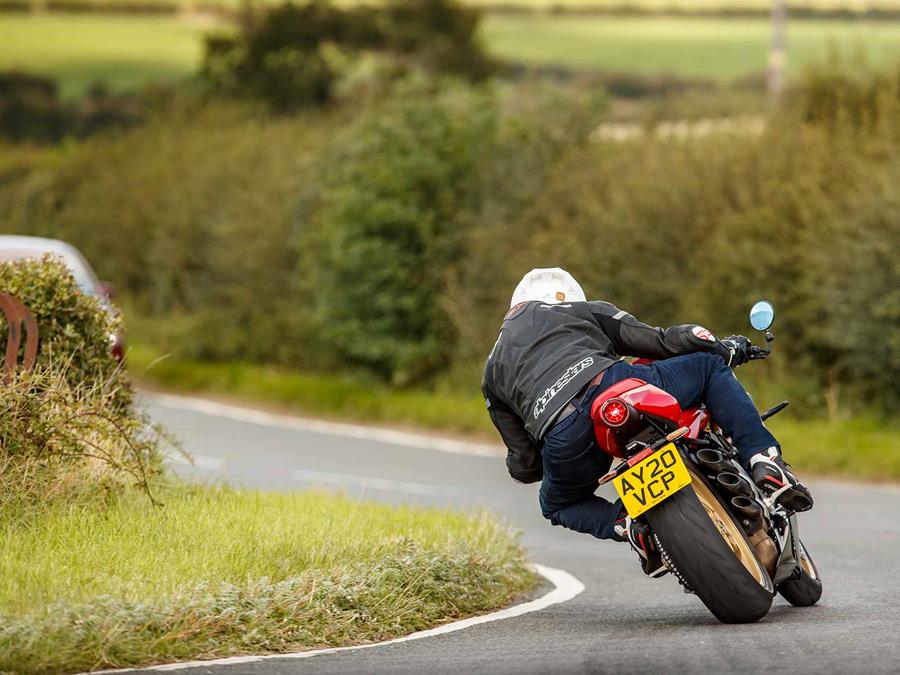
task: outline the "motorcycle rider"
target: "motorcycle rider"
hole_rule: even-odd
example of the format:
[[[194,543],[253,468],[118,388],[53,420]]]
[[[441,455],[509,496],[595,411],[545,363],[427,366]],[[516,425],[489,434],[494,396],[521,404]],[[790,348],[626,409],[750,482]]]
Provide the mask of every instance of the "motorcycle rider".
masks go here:
[[[749,360],[750,340],[737,334],[720,340],[701,325],[687,324],[664,329],[648,326],[606,301],[587,301],[580,284],[561,267],[528,271],[515,289],[498,338],[487,359],[481,388],[489,414],[507,448],[506,465],[513,479],[526,483],[541,481],[539,499],[542,513],[551,523],[601,538],[629,542],[640,556],[644,572],[654,577],[666,573],[660,555],[643,525],[628,518],[619,499],[614,504],[595,494],[599,478],[609,470],[611,458],[597,447],[590,412],[592,401],[604,390],[625,378],[638,378],[671,393],[684,409],[704,403],[717,424],[732,438],[743,463],[760,489],[770,494],[787,485],[777,500],[792,511],[805,511],[813,506],[811,494],[781,459],[780,446],[763,423],[751,399],[731,370]],[[648,365],[629,364],[624,355],[658,360]]]

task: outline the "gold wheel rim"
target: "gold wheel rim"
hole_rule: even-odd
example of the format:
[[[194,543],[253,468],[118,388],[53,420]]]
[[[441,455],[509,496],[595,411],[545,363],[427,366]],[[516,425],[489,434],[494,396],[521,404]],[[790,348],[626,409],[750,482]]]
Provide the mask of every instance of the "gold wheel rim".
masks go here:
[[[801,543],[800,546],[799,556],[800,558],[800,564],[802,568],[809,577],[815,580],[817,577],[816,571],[814,570],[806,552]]]
[[[739,526],[736,524],[727,510],[712,493],[704,481],[694,476],[691,485],[701,504],[715,527],[735,556],[755,580],[762,586],[766,585],[762,566],[758,561]]]

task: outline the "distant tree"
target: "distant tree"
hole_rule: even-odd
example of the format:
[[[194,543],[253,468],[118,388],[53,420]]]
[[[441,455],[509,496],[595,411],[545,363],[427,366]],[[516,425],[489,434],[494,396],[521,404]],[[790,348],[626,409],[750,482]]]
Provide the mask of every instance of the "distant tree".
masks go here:
[[[290,111],[304,106],[324,104],[331,98],[333,87],[340,74],[337,53],[354,54],[366,51],[376,51],[393,57],[403,64],[437,73],[450,73],[476,80],[485,78],[492,71],[492,63],[481,48],[476,32],[480,15],[474,10],[464,8],[453,0],[413,0],[399,1],[382,8],[360,7],[346,10],[333,7],[323,0],[301,5],[286,3],[261,15],[245,14],[238,36],[212,36],[207,39],[203,72],[216,88],[234,95],[264,99],[278,111]]]
[[[58,98],[56,82],[51,79],[19,72],[0,73],[0,135],[15,141],[55,141],[61,137],[65,129],[65,115]]]
[[[139,94],[111,94],[99,85],[94,85],[83,99],[73,102],[60,100],[56,81],[48,77],[19,72],[0,72],[0,137],[15,141],[25,141],[42,143],[59,141],[65,136],[84,137],[114,127],[125,127],[140,121],[143,111],[143,102]]]
[[[495,65],[485,53],[477,37],[477,30],[481,14],[475,9],[463,7],[454,0],[396,0],[385,8],[386,21],[385,42],[387,47],[399,54],[413,56],[421,66],[430,71],[455,74],[474,80],[480,80],[489,76]]]

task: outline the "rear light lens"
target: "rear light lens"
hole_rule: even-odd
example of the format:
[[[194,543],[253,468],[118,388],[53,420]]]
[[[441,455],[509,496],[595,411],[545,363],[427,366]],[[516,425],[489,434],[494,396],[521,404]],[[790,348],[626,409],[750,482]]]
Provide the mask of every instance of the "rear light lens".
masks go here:
[[[611,399],[604,403],[601,409],[601,416],[606,424],[611,427],[618,427],[625,423],[629,416],[628,406],[620,399]]]

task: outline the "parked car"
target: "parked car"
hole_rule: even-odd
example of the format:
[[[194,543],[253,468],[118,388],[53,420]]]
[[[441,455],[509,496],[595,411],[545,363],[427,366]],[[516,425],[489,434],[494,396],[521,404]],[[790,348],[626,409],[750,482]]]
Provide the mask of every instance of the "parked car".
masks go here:
[[[59,256],[70,269],[77,285],[84,293],[98,298],[105,308],[111,313],[118,312],[112,304],[113,288],[109,283],[101,282],[88,262],[77,248],[63,241],[37,237],[10,235],[0,235],[0,262],[28,258],[38,258],[48,253]],[[111,352],[120,361],[124,356],[125,338],[123,330],[110,335]]]

